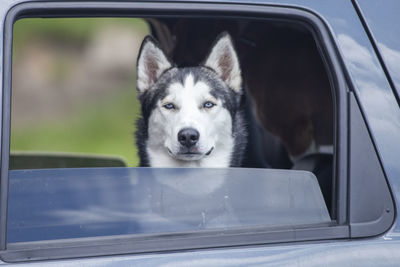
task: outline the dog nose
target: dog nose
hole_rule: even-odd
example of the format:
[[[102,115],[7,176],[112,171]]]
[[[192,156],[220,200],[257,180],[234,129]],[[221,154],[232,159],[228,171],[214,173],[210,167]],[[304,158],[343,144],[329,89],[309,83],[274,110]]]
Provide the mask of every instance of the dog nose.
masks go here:
[[[185,128],[181,130],[180,130],[178,134],[178,140],[180,144],[189,148],[193,146],[198,142],[200,133],[195,129],[193,128]]]

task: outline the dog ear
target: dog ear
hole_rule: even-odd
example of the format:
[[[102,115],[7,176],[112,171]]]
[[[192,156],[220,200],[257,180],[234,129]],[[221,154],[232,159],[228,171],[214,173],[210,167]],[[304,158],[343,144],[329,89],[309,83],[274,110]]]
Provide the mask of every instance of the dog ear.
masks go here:
[[[147,90],[156,82],[163,72],[172,67],[172,65],[169,61],[164,53],[161,49],[158,44],[151,36],[147,36],[144,40],[141,46],[137,62],[137,90],[141,93]]]
[[[240,67],[238,57],[234,48],[232,40],[230,36],[227,32],[223,32],[217,39],[205,61],[204,66],[208,67],[214,70],[228,85],[232,89],[237,93],[241,93],[242,89],[242,80]]]

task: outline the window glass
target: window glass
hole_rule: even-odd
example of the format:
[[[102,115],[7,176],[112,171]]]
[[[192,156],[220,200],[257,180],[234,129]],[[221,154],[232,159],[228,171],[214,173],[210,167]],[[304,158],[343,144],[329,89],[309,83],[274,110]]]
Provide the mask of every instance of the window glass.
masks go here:
[[[12,101],[10,147],[8,242],[19,242],[97,236],[195,231],[209,229],[233,229],[247,227],[290,226],[329,222],[332,212],[334,132],[332,90],[318,45],[309,29],[298,23],[284,20],[218,19],[157,17],[153,18],[115,18],[21,19],[14,24],[13,34]],[[203,157],[220,155],[202,164],[195,160],[199,153]],[[163,137],[169,128],[174,141]],[[162,80],[153,91],[147,89]],[[184,68],[178,75],[175,67]],[[206,66],[200,70],[195,66]]]
[[[11,171],[10,176],[9,208],[7,242],[20,242],[98,236],[179,232],[218,229],[224,230],[254,226],[289,226],[331,222],[315,176],[311,172],[289,170],[233,169],[199,169],[119,168],[78,168],[79,169],[21,170]]]

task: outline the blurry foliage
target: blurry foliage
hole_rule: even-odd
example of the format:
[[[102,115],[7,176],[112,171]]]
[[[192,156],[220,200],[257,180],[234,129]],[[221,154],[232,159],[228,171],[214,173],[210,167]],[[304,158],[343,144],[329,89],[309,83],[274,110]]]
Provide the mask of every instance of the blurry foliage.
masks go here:
[[[105,155],[120,156],[127,162],[129,166],[137,166],[138,162],[136,147],[134,141],[134,121],[139,115],[139,104],[136,99],[136,92],[133,90],[128,90],[123,94],[119,94],[111,96],[88,106],[82,106],[77,109],[75,114],[73,114],[60,120],[46,122],[32,125],[12,131],[11,148],[14,151],[41,151],[60,152],[89,153]]]
[[[138,162],[137,153],[134,138],[135,122],[139,115],[140,106],[136,96],[135,79],[133,74],[129,80],[96,98],[91,99],[90,94],[87,99],[77,101],[75,106],[71,106],[71,111],[56,119],[43,119],[16,126],[12,124],[11,137],[11,151],[64,152],[109,155],[122,157],[131,166],[136,166]],[[98,29],[105,26],[116,25],[127,25],[135,28],[144,33],[148,32],[148,26],[142,19],[124,18],[75,18],[71,19],[23,19],[16,22],[14,26],[13,47],[13,59],[15,63],[20,51],[35,41],[49,43],[55,47],[65,47],[77,49],[81,49],[91,40]],[[52,79],[61,80],[69,78],[65,76],[66,70],[70,64],[69,59],[61,54],[57,66],[50,70]],[[23,64],[25,58],[19,58],[19,64]],[[19,89],[13,87],[13,91]]]
[[[33,41],[38,40],[46,40],[47,42],[51,42],[55,45],[64,46],[70,45],[78,48],[89,42],[98,29],[101,27],[113,25],[125,25],[133,27],[141,31],[146,32],[148,31],[148,26],[142,19],[128,18],[85,18],[51,19],[47,18],[43,19],[39,18],[27,18],[16,21],[14,25],[13,38],[13,56],[18,56],[19,49]]]

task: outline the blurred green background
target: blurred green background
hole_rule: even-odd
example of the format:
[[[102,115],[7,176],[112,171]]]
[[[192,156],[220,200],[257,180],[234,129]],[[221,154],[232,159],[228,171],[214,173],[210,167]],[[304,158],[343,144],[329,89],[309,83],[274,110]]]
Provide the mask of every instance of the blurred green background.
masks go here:
[[[144,36],[150,31],[145,20],[130,18],[94,18],[38,19],[21,19],[14,24],[11,138],[11,152],[17,151],[95,154],[122,157],[128,166],[137,166],[138,160],[134,138],[135,122],[139,115],[140,106],[137,100],[135,87],[137,54]]]

